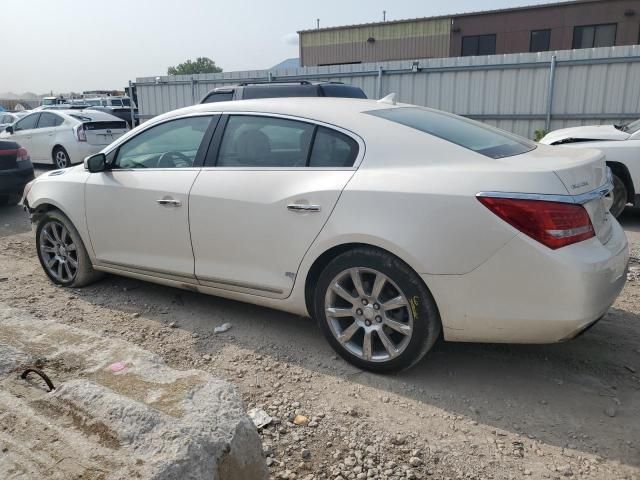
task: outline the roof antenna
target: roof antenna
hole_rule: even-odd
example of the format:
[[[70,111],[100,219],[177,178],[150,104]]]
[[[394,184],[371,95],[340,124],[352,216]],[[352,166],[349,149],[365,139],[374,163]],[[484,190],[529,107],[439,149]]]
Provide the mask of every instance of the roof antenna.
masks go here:
[[[317,27],[315,28],[319,29],[320,27],[320,20],[318,17],[316,20],[316,25]]]
[[[377,103],[383,103],[387,104],[396,105],[397,104],[396,97],[396,93],[394,92],[378,100],[377,99]]]

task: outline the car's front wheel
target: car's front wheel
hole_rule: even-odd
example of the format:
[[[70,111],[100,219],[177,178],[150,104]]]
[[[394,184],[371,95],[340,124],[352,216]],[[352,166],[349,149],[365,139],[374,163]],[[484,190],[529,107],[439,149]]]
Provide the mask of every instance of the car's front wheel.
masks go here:
[[[38,222],[36,230],[36,244],[38,257],[43,268],[48,277],[56,284],[67,287],[81,287],[89,284],[100,278],[103,274],[94,270],[88,254],[80,236],[70,220],[63,214],[55,209],[45,213]]]
[[[336,257],[325,267],[318,280],[314,297],[314,313],[328,341],[343,358],[363,369],[382,372],[402,370],[415,364],[428,352],[441,333],[440,317],[432,296],[420,278],[406,263],[386,252],[372,248],[363,247],[346,252]]]
[[[610,194],[612,203],[610,209],[610,213],[616,218],[621,215],[625,208],[627,204],[628,200],[628,193],[627,188],[625,184],[621,178],[614,174],[612,176],[613,185],[613,189]]]
[[[71,161],[69,155],[63,147],[57,147],[53,150],[52,154],[55,165],[59,168],[66,168],[71,166]]]

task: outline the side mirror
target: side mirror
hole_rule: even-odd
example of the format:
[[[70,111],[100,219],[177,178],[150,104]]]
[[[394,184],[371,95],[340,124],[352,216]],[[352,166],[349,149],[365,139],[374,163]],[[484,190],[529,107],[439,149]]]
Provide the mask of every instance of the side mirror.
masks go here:
[[[92,173],[95,173],[104,171],[107,169],[106,158],[105,154],[99,153],[85,158],[84,163],[85,169]]]
[[[14,127],[12,125],[8,125],[7,127],[6,125],[5,131],[9,133],[9,134],[13,134],[14,132]]]

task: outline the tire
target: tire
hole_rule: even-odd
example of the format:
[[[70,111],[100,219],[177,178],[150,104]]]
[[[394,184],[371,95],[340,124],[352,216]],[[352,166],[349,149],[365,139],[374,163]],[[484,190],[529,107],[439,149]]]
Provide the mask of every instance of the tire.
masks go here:
[[[625,184],[621,178],[614,174],[612,176],[614,188],[611,194],[613,198],[612,200],[612,204],[610,208],[610,213],[616,218],[620,216],[624,210],[628,201],[628,192],[627,188]]]
[[[360,368],[376,372],[391,372],[406,369],[416,364],[432,347],[441,334],[441,320],[433,297],[418,275],[405,263],[387,252],[369,247],[360,247],[341,254],[332,260],[320,274],[313,297],[314,316],[331,346],[346,360]],[[396,299],[397,308],[384,309],[392,306],[391,299]],[[357,287],[354,276],[361,281]],[[334,288],[336,284],[343,288]],[[370,348],[363,347],[368,343]]]
[[[53,161],[54,165],[58,168],[66,168],[71,166],[71,160],[66,150],[62,147],[58,146],[53,149],[52,156]]]
[[[36,247],[39,260],[44,271],[53,283],[66,287],[82,287],[90,284],[103,277],[102,273],[94,270],[88,254],[80,236],[73,224],[63,213],[57,210],[47,211],[39,220],[36,229]]]

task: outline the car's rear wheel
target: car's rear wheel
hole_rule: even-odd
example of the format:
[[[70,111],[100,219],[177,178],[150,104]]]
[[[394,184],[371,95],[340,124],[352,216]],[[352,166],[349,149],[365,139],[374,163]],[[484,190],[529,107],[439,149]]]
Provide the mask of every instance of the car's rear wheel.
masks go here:
[[[432,296],[418,275],[405,263],[387,252],[372,248],[363,247],[346,252],[333,259],[321,273],[317,283],[314,298],[314,313],[328,341],[342,357],[361,368],[381,372],[397,371],[414,365],[428,352],[441,333],[440,317]]]
[[[621,215],[625,208],[628,202],[628,192],[627,188],[625,184],[621,178],[614,174],[612,175],[613,185],[613,189],[610,194],[612,197],[612,204],[610,208],[610,213],[616,218]]]
[[[36,230],[36,242],[38,258],[46,274],[54,283],[67,287],[81,287],[89,284],[102,277],[102,273],[95,271],[92,266],[90,259],[80,236],[70,220],[63,214],[55,209],[45,213],[39,220]]]
[[[72,165],[71,163],[69,155],[63,147],[55,147],[52,154],[55,165],[59,168],[66,168]]]

